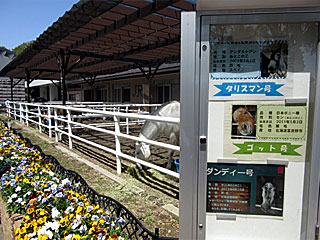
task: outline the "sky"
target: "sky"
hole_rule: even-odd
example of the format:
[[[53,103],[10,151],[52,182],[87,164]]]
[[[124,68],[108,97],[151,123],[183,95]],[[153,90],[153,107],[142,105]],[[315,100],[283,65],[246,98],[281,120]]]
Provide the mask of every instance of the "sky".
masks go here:
[[[60,17],[64,15],[64,13],[72,8],[73,4],[79,2],[79,0],[0,0],[0,46],[3,46],[11,50],[22,43],[29,41],[34,40],[50,26]]]

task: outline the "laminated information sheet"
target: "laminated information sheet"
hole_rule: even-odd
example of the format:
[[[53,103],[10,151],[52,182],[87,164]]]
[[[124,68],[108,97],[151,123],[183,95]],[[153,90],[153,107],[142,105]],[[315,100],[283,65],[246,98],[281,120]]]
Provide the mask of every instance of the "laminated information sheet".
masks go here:
[[[304,161],[305,155],[305,149],[307,129],[307,106],[286,106],[277,102],[273,103],[267,102],[230,102],[225,103],[224,134],[224,157],[228,157],[249,160],[255,160],[271,158],[291,160],[294,161]]]
[[[247,214],[281,216],[283,215],[283,196],[284,190],[285,168],[284,166],[275,165],[253,164],[230,164],[208,163],[207,168],[207,212],[211,212]]]

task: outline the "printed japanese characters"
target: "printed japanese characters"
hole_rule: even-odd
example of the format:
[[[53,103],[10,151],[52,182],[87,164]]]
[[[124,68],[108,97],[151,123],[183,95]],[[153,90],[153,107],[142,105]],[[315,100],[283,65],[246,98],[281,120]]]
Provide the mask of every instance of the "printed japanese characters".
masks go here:
[[[288,88],[291,83],[292,79],[288,77],[288,42],[285,40],[254,41],[224,42],[216,39],[212,39],[210,52],[209,85],[209,99],[244,99],[247,97],[254,99],[260,96],[267,97],[270,99],[281,99],[286,94],[288,94]],[[281,79],[287,81],[280,81]]]
[[[285,170],[284,166],[274,165],[248,164],[230,164],[208,163],[207,174],[207,212],[219,212],[245,214],[282,216],[283,212],[284,175]]]
[[[256,78],[260,77],[260,46],[258,42],[252,41],[246,41],[244,42],[222,42],[212,43],[211,48],[211,56],[210,67],[211,79],[215,80],[224,79],[228,79],[237,77],[240,78]]]
[[[259,160],[271,158],[285,159],[291,161],[299,161],[303,160],[306,149],[305,142],[307,130],[307,106],[287,106],[283,104],[271,104],[274,102],[257,103],[259,102],[233,102],[226,103],[224,123],[225,123],[224,138],[224,157],[228,157],[246,160]]]
[[[228,182],[216,182],[212,181],[208,183],[208,198],[209,196],[208,205],[209,209],[214,212],[229,212],[246,213],[250,211],[250,199],[251,185],[250,183]]]
[[[259,123],[257,127],[257,137],[263,139],[282,139],[303,140],[305,139],[306,129],[306,107],[302,106],[294,106],[272,105],[268,105],[259,105],[258,110],[257,120]]]
[[[227,80],[256,79],[279,78],[285,78],[287,75],[288,41],[276,40],[274,41],[252,41],[230,42],[212,42],[211,45],[210,72],[210,80]]]

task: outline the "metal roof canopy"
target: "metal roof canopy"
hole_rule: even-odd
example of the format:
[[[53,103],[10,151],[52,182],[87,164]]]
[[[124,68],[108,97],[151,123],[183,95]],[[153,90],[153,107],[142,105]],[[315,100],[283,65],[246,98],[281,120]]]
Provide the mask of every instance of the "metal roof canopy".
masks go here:
[[[151,67],[157,69],[160,64],[180,61],[180,33],[181,11],[194,11],[196,6],[187,0],[96,0],[83,0],[76,4],[36,39],[36,41],[2,70],[0,76],[6,76],[20,79],[24,78],[28,81],[36,78],[54,80],[61,80],[61,87],[64,91],[62,99],[66,98],[66,92],[65,79],[78,79],[86,75],[94,76],[111,74],[137,68],[148,67],[149,71],[148,75],[152,76]]]
[[[76,4],[43,33],[38,37],[34,43],[1,71],[0,75],[17,78],[25,78],[25,69],[29,70],[32,78],[41,73],[38,77],[42,79],[61,79],[60,70],[57,63],[57,58],[61,58],[61,53],[68,56],[68,79],[79,78],[79,73],[87,73],[99,75],[104,74],[110,74],[123,71],[140,66],[156,66],[160,63],[167,62],[178,62],[180,57],[180,25],[181,11],[195,10],[195,5],[185,0],[137,1],[128,0],[118,1],[84,0]]]

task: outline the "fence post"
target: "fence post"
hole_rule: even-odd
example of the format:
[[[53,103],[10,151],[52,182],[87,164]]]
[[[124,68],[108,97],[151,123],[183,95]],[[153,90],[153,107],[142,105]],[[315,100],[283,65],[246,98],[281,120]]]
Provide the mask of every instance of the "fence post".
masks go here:
[[[42,131],[41,124],[41,110],[39,105],[38,108],[38,119],[39,129],[39,133],[43,132]]]
[[[58,111],[56,107],[54,110],[54,114],[55,128],[55,142],[58,142],[59,141],[58,134],[58,119],[57,121],[58,116],[57,111]]]
[[[51,109],[52,108],[48,107],[48,126],[49,138],[52,138],[52,128],[51,130],[52,125],[52,121],[51,116],[52,118],[51,113]]]
[[[106,107],[104,105],[103,110],[104,111],[106,111]],[[103,120],[106,120],[106,117],[103,117]]]
[[[141,109],[139,105],[137,112],[139,115],[141,111]],[[137,125],[141,124],[140,123],[140,119],[137,120]]]
[[[118,135],[120,132],[120,121],[119,116],[114,116],[115,126],[115,137],[116,153],[116,157],[117,169],[117,173],[120,174],[121,174],[121,158],[119,157],[119,153],[121,153],[121,146],[120,139]]]
[[[23,108],[21,103],[19,103],[19,114],[20,122],[23,122]]]
[[[130,119],[126,118],[126,131],[128,135],[129,133],[129,120]],[[128,113],[128,105],[126,108],[126,113]]]
[[[29,111],[28,105],[25,105],[26,117],[26,126],[29,127],[29,121],[28,123],[29,117],[28,111]]]
[[[67,111],[67,114],[68,118],[67,116],[68,122],[68,135],[69,145],[69,149],[72,149],[72,133],[71,122],[70,124],[71,120],[71,116],[69,108]]]
[[[11,116],[11,107],[9,102],[7,100],[6,103],[6,108],[9,119]]]
[[[13,103],[14,113],[14,118],[16,121],[16,105],[17,104]]]

